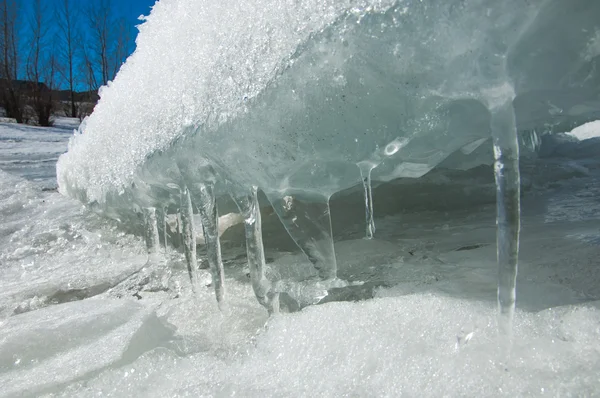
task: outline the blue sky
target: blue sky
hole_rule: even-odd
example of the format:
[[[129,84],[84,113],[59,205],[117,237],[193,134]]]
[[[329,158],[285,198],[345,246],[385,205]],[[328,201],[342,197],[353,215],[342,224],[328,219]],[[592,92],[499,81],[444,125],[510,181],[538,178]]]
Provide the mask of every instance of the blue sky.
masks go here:
[[[120,13],[121,15],[131,19],[134,23],[138,16],[142,15],[148,15],[151,7],[155,4],[155,0],[113,0],[113,6],[116,12]],[[89,0],[78,0],[86,4]]]
[[[156,0],[112,0],[112,6],[116,14],[127,18],[131,20],[134,25],[138,16],[142,14],[144,15],[148,15],[152,6],[155,4]],[[83,7],[87,6],[91,2],[97,0],[73,0],[73,4]],[[56,4],[61,0],[43,0]],[[30,0],[22,0],[25,1],[32,1]]]
[[[134,51],[134,39],[138,32],[134,27],[142,22],[137,19],[141,15],[148,15],[156,0],[70,0],[72,9],[78,9],[82,11],[89,8],[91,4],[99,4],[109,2],[114,20],[124,18],[129,28],[131,40],[129,48],[129,52]],[[20,21],[18,27],[22,61],[25,61],[26,56],[28,49],[28,41],[31,33],[30,22],[36,0],[16,0],[19,7]],[[46,16],[45,23],[49,24],[50,31],[49,36],[53,36],[53,32],[58,31],[55,11],[64,0],[41,0],[45,11]],[[84,13],[80,14],[79,28],[81,33],[88,36],[91,31],[89,27],[89,21]],[[20,68],[21,78],[25,78],[25,65],[21,63]],[[83,89],[83,83],[77,82],[77,89]],[[76,62],[82,62],[78,58]]]
[[[132,24],[136,24],[137,17],[141,15],[148,15],[152,6],[155,4],[156,0],[111,0],[111,7],[113,8],[116,15],[126,17]],[[91,3],[99,0],[72,0],[72,4],[76,7],[83,8],[87,7]],[[26,14],[31,8],[34,0],[17,0],[17,3],[21,3],[23,10]],[[63,0],[41,0],[51,8],[53,8],[59,4]]]

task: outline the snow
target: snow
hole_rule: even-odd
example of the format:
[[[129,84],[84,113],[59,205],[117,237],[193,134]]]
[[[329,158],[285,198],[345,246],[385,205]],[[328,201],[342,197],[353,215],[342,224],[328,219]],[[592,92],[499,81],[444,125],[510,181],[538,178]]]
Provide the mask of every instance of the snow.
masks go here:
[[[80,378],[108,366],[130,361],[161,340],[173,333],[157,319],[151,308],[142,306],[131,301],[90,299],[67,304],[53,306],[7,319],[2,325],[2,341],[0,345],[1,380],[3,387],[2,396],[18,395],[26,392],[38,394],[47,390],[55,390],[64,383]]]
[[[597,137],[600,137],[600,121],[594,121],[582,125],[572,130],[569,135],[573,136],[580,140],[584,140]]]
[[[151,396],[484,396],[595,396],[600,389],[600,230],[600,164],[594,140],[586,140],[554,157],[524,161],[523,225],[513,346],[507,358],[496,325],[495,225],[492,183],[468,173],[464,180],[442,174],[375,187],[377,234],[373,241],[363,239],[362,191],[335,197],[331,202],[340,277],[365,284],[330,292],[323,304],[268,319],[267,312],[257,303],[248,280],[242,226],[233,224],[222,236],[230,314],[221,313],[215,304],[211,285],[202,288],[198,297],[192,295],[183,255],[171,248],[164,256],[173,271],[169,292],[129,292],[127,281],[148,259],[139,231],[101,217],[47,187],[51,178],[39,180],[37,169],[44,162],[33,159],[31,168],[13,168],[4,154],[18,152],[27,158],[29,148],[43,154],[59,151],[58,142],[48,142],[45,132],[60,139],[70,134],[32,127],[5,125],[0,129],[0,160],[9,171],[0,172],[0,396]],[[269,273],[298,274],[312,267],[284,233],[277,216],[264,214],[263,229]],[[443,201],[463,191],[464,207],[456,207],[460,200]],[[416,199],[396,194],[398,188],[415,193]],[[487,189],[492,190],[491,201],[480,201]],[[18,144],[2,138],[20,135]]]
[[[404,297],[381,298],[359,303],[336,303],[310,308],[300,313],[281,316],[271,321],[250,346],[237,348],[241,351],[223,358],[210,350],[192,354],[182,358],[164,349],[157,349],[142,356],[134,362],[117,370],[107,370],[91,382],[74,384],[64,392],[64,396],[84,396],[97,395],[116,396],[141,395],[154,397],[163,396],[321,396],[325,397],[342,396],[522,396],[593,395],[599,386],[596,372],[598,368],[597,338],[600,315],[597,305],[558,308],[534,314],[518,314],[516,326],[521,339],[514,347],[514,356],[507,368],[496,344],[494,309],[491,305],[428,294],[418,294]],[[425,324],[423,318],[431,320]]]
[[[37,181],[43,181],[47,187],[56,187],[56,162],[59,156],[67,150],[67,144],[74,131],[79,125],[78,119],[58,118],[53,128],[25,126],[14,123],[0,123],[0,140],[2,144],[0,151],[0,168],[5,171],[13,172],[21,175],[25,175]]]

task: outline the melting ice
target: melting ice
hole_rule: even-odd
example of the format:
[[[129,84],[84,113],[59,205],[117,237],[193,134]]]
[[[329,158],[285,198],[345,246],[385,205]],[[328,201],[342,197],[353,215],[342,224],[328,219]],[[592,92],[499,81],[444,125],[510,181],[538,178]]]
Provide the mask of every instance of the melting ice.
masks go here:
[[[374,236],[372,181],[422,176],[459,151],[465,156],[453,165],[461,169],[495,161],[498,227],[499,304],[508,330],[514,310],[520,224],[519,130],[551,132],[559,126],[580,124],[597,115],[598,82],[597,63],[598,2],[578,0],[577,6],[558,1],[528,3],[475,0],[437,4],[427,1],[376,1],[355,6],[344,1],[308,2],[270,3],[223,2],[208,6],[198,1],[158,2],[141,27],[136,49],[113,83],[103,89],[100,103],[70,144],[69,152],[57,163],[60,192],[79,199],[112,217],[134,219],[135,212],[152,213],[158,208],[181,214],[184,248],[192,281],[196,266],[191,227],[192,212],[200,213],[217,300],[224,303],[223,267],[218,232],[217,202],[226,194],[238,198],[258,198],[249,192],[262,190],[289,233],[314,266],[317,278],[310,282],[326,289],[347,284],[338,278],[329,205],[331,195],[363,182],[367,239]],[[261,274],[264,264],[254,265],[251,272],[260,302],[277,293],[274,283],[268,289]],[[248,236],[248,245],[259,252],[250,257],[262,263],[258,239]],[[489,139],[494,148],[494,155],[475,150]]]

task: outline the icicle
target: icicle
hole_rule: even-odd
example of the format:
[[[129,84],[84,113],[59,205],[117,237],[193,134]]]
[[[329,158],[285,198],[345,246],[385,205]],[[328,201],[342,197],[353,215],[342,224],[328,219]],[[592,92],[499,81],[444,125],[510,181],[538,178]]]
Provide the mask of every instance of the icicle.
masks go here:
[[[141,271],[142,278],[139,284],[145,285],[144,290],[151,291],[167,290],[171,272],[165,259],[161,256],[159,251],[160,241],[158,231],[156,211],[155,207],[145,207],[141,209],[144,222],[144,234],[148,255],[148,263]]]
[[[225,309],[224,297],[225,293],[224,282],[224,274],[218,230],[218,215],[214,190],[214,182],[203,184],[198,184],[199,198],[200,202],[198,208],[201,217],[206,245],[208,261],[210,267],[217,300],[220,309]]]
[[[303,201],[290,194],[282,196],[278,193],[270,193],[268,197],[274,209],[290,235],[299,247],[307,256],[317,271],[320,280],[330,280],[337,279],[337,266],[333,240],[329,202],[329,197],[323,196],[313,196],[310,201]]]
[[[181,225],[182,224],[181,219],[181,209],[179,209],[176,214],[175,217],[174,229],[170,237],[171,239],[171,244],[172,244],[174,248],[178,249],[182,246],[183,238],[182,234],[183,234],[182,228]]]
[[[492,116],[491,125],[494,144],[495,166],[495,178],[497,190],[497,245],[499,325],[500,333],[510,339],[512,332],[512,323],[515,309],[516,293],[516,280],[518,265],[520,222],[520,188],[519,149],[514,111],[512,101],[509,100],[491,109]]]
[[[158,231],[156,209],[153,207],[142,207],[142,212],[144,223],[144,234],[147,250],[148,255],[149,257],[148,262],[155,263],[159,261],[158,255],[159,249],[159,243],[160,241]]]
[[[375,225],[373,211],[372,186],[371,183],[371,172],[374,167],[365,167],[364,164],[358,164],[359,167],[363,184],[364,192],[365,211],[366,229],[366,239],[373,239],[376,228]]]
[[[193,219],[193,210],[189,191],[185,186],[181,191],[181,230],[185,257],[193,291],[195,294],[199,294],[199,282],[198,267],[196,253],[196,236]]]
[[[264,306],[270,313],[277,313],[279,310],[279,294],[272,291],[271,282],[265,277],[265,261],[264,248],[262,238],[262,233],[261,216],[257,193],[259,188],[253,185],[248,195],[235,197],[234,199],[245,220],[245,231],[246,239],[247,257],[251,280],[254,292],[260,304]]]
[[[167,253],[167,229],[166,220],[167,216],[165,207],[156,210],[157,223],[159,236],[159,240],[164,247],[164,252],[166,256]]]
[[[168,218],[167,207],[164,207],[162,211],[162,220],[163,224],[164,238],[165,254],[168,254],[168,225],[167,227]]]
[[[366,159],[356,164],[359,168],[364,191],[365,212],[366,226],[366,239],[373,239],[376,230],[373,211],[373,203],[371,177],[372,170],[377,167],[386,159],[396,154],[410,142],[410,138],[406,137],[398,137],[390,142],[382,148],[377,146],[375,151]]]

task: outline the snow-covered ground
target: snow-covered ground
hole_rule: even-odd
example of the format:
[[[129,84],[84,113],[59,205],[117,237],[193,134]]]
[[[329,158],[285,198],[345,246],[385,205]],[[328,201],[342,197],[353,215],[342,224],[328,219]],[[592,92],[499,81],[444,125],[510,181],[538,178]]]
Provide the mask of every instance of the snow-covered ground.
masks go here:
[[[524,164],[523,220],[518,295],[513,347],[507,354],[496,334],[495,206],[490,204],[440,211],[405,208],[377,219],[376,240],[363,240],[363,209],[350,206],[351,196],[331,203],[340,276],[366,284],[330,293],[324,304],[268,319],[266,311],[256,302],[248,282],[241,226],[233,227],[223,235],[229,314],[218,311],[212,287],[207,286],[197,298],[192,296],[182,255],[172,249],[164,256],[173,270],[170,292],[131,294],[119,284],[147,263],[143,239],[56,193],[54,163],[66,147],[74,125],[60,122],[52,130],[0,123],[0,328],[0,396],[142,396],[146,397],[193,396],[600,396],[600,144],[598,137],[571,145],[544,159]],[[266,255],[273,274],[305,265],[305,259],[288,243],[275,216],[264,216]],[[387,187],[375,188],[375,203],[383,203]]]
[[[56,187],[56,162],[59,156],[66,151],[68,141],[79,124],[78,119],[60,117],[55,120],[54,127],[50,128],[38,127],[9,123],[0,123],[0,169],[12,173],[23,176],[34,181],[42,181],[50,187]]]

